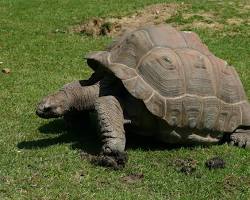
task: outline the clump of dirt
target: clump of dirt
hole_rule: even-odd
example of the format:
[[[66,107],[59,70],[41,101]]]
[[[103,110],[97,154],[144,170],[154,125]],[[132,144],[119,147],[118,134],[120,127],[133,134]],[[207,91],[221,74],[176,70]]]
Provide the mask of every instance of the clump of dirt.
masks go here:
[[[132,184],[142,180],[144,178],[144,174],[140,173],[136,174],[138,173],[131,173],[131,174],[121,177],[121,181],[125,183]]]
[[[72,31],[78,33],[82,33],[93,36],[106,35],[114,36],[119,35],[124,31],[122,30],[134,29],[138,27],[148,25],[159,24],[164,22],[172,16],[176,14],[177,11],[183,10],[189,6],[186,4],[166,3],[161,4],[157,4],[149,6],[142,10],[137,11],[136,13],[132,15],[119,18],[120,17],[114,18],[94,18],[82,24],[76,26],[72,28]]]
[[[210,169],[210,170],[215,169],[225,168],[225,162],[222,158],[218,157],[213,157],[215,158],[212,158],[208,160],[205,162],[205,166]]]
[[[174,162],[174,164],[176,168],[176,170],[185,174],[188,175],[192,174],[195,170],[196,171],[198,161],[191,158],[187,158],[189,159],[176,159]]]

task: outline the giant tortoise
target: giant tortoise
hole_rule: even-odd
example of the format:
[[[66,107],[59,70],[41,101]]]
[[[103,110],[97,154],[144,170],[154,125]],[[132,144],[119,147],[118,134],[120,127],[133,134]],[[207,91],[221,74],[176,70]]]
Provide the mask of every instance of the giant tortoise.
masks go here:
[[[144,135],[152,135],[167,143],[174,144],[217,144],[227,135],[231,143],[243,147],[250,147],[250,106],[236,70],[226,62],[212,54],[195,33],[191,32],[179,31],[168,25],[157,25],[138,28],[123,35],[104,51],[93,52],[86,56],[87,64],[95,71],[90,79],[83,82],[75,82],[67,85],[61,90],[44,98],[37,107],[37,113],[40,117],[47,118],[64,116],[73,111],[93,111],[97,113],[103,146],[99,164],[106,165],[113,163],[117,168],[123,167],[126,161],[125,150],[126,137],[124,125],[128,123],[134,132]]]

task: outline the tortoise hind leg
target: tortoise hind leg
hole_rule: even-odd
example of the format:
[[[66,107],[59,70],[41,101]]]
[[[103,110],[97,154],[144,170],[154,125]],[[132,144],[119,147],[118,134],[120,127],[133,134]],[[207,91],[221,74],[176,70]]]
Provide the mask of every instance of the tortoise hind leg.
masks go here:
[[[230,135],[230,144],[236,146],[237,146],[245,148],[250,149],[250,129],[237,129],[235,132]]]

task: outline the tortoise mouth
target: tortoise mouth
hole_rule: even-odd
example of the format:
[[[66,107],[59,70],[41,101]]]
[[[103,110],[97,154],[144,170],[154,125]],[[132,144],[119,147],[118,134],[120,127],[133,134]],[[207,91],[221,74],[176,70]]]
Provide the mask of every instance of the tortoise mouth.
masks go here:
[[[56,118],[61,117],[57,114],[52,112],[44,112],[44,110],[38,109],[36,111],[36,115],[40,117],[40,118],[47,119],[52,118]]]

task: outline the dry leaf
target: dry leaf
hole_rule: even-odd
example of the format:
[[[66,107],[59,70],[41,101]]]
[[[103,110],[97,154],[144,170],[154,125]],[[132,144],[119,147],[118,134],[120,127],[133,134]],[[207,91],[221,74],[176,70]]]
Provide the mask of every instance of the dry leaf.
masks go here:
[[[8,68],[3,68],[2,71],[3,73],[8,74],[12,71]]]

